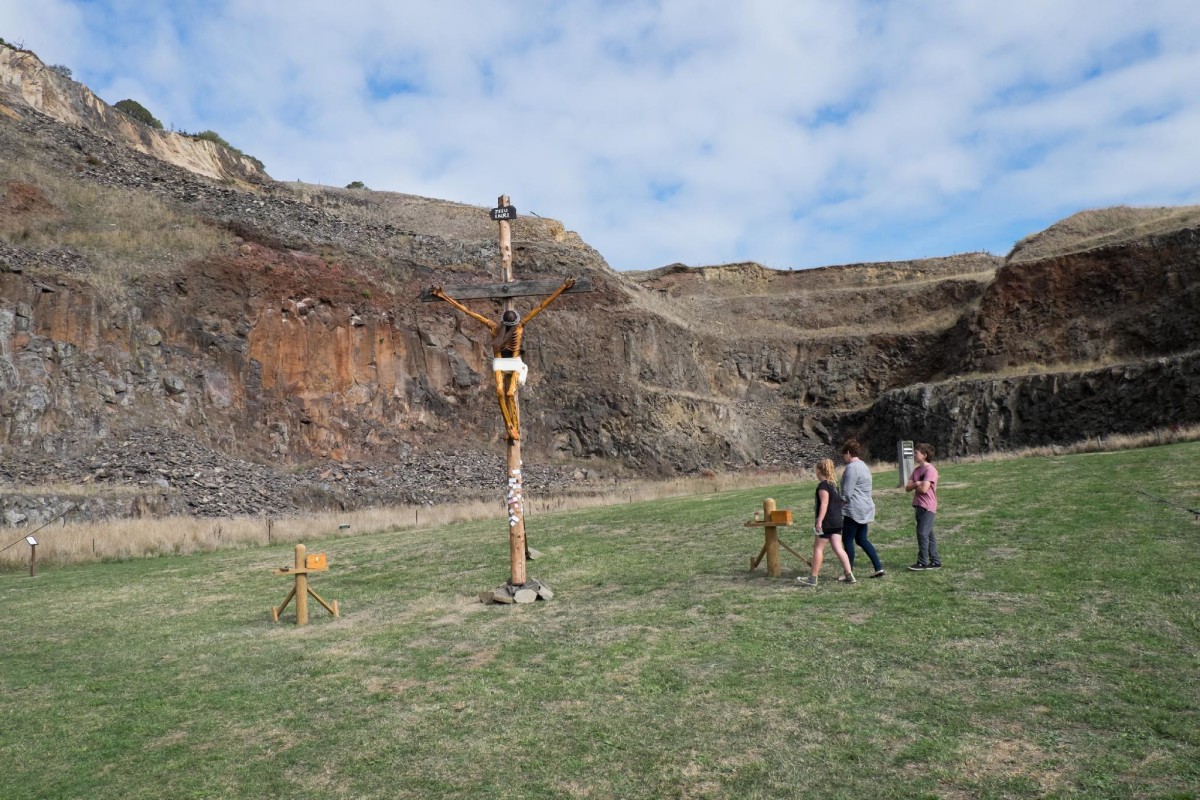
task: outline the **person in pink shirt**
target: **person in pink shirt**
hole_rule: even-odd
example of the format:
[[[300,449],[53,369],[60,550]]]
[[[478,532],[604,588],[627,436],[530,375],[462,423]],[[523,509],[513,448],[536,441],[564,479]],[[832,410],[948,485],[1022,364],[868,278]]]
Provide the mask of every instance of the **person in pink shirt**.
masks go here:
[[[915,511],[918,552],[917,562],[909,567],[908,570],[919,571],[941,568],[934,527],[937,504],[936,488],[938,480],[938,471],[931,462],[935,452],[933,446],[927,443],[920,443],[915,447],[914,460],[916,465],[905,487],[907,492],[914,492],[913,506]]]

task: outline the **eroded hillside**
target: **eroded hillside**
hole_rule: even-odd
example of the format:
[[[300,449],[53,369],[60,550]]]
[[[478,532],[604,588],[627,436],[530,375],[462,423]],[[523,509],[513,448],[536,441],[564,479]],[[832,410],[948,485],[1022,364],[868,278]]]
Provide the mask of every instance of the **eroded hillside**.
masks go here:
[[[142,507],[198,513],[247,512],[494,494],[501,435],[483,326],[419,295],[430,286],[494,282],[500,251],[488,208],[398,194],[256,180],[218,180],[136,144],[123,117],[111,130],[103,108],[84,125],[27,102],[25,89],[0,97],[0,319],[0,477],[10,482],[134,483],[152,496]],[[1096,214],[1023,241],[1007,260],[986,254],[786,272],[745,264],[618,273],[559,221],[521,216],[513,224],[514,266],[520,279],[590,278],[594,291],[564,296],[528,328],[525,357],[532,370],[521,400],[526,452],[548,490],[582,489],[619,476],[800,465],[830,452],[831,443],[850,432],[861,436],[880,459],[892,455],[897,438],[927,439],[949,454],[1070,440],[1086,435],[1200,420],[1196,343],[1200,338],[1200,242],[1194,209],[1106,216],[1122,224],[1106,230]],[[57,85],[56,109],[95,105],[84,87]],[[270,491],[239,493],[219,476],[233,474],[239,486],[275,481]],[[498,314],[498,306],[473,300],[480,313]]]

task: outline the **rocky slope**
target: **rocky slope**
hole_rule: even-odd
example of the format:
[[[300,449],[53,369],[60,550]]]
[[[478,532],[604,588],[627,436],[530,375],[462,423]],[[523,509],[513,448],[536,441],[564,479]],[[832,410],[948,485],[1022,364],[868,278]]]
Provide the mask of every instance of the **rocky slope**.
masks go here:
[[[498,277],[499,244],[486,208],[396,194],[275,182],[240,165],[148,146],[148,130],[17,52],[0,48],[0,477],[9,487],[43,483],[138,488],[137,511],[230,514],[500,495],[501,429],[482,326],[418,295],[430,286],[494,282]],[[986,254],[789,272],[745,264],[618,273],[558,221],[522,216],[513,225],[515,271],[520,279],[590,278],[594,291],[565,296],[528,328],[525,354],[532,371],[521,400],[531,492],[590,490],[619,478],[759,467],[792,467],[829,453],[831,442],[854,432],[881,458],[892,456],[897,438],[928,439],[949,455],[1199,421],[1200,247],[1195,209],[1163,209],[1074,218],[1019,244],[1007,260]],[[497,306],[473,300],[480,313],[495,314]]]
[[[177,133],[153,129],[136,121],[105,103],[86,87],[50,69],[33,52],[0,45],[0,113],[12,117],[16,115],[14,108],[28,108],[73,127],[99,130],[107,138],[200,175],[219,180],[256,183],[266,177],[262,170],[250,159],[212,142]]]

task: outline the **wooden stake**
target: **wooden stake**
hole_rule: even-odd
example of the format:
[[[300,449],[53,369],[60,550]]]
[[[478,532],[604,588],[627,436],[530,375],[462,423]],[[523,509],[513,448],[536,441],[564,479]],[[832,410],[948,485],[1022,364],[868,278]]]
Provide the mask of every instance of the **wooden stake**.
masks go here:
[[[811,568],[812,564],[811,560],[795,550],[782,541],[777,539],[778,544],[792,554],[802,561]]]
[[[506,283],[513,282],[512,261],[511,232],[509,220],[499,220],[499,241],[501,257],[501,280]],[[508,207],[510,203],[509,195],[503,195],[498,198],[498,207]],[[504,306],[506,310],[513,308],[509,299]]]
[[[30,566],[30,577],[36,577],[36,555],[37,547],[36,543],[31,545]]]
[[[282,604],[278,607],[272,607],[272,618],[274,622],[278,622],[283,609],[287,606],[295,595],[295,586],[294,583]]]
[[[335,617],[339,617],[338,601],[334,600],[332,604],[324,599],[320,595],[310,588],[309,587],[308,593],[321,605]]]
[[[510,532],[510,562],[511,568],[510,583],[515,586],[521,586],[527,582],[525,553],[526,553],[526,537],[523,508],[523,478],[520,441],[509,438],[507,443],[508,489],[509,494],[508,505]]]
[[[297,625],[302,626],[308,624],[308,607],[307,598],[309,592],[307,582],[307,572],[305,564],[306,546],[298,543],[295,547],[295,565],[297,571],[294,588],[297,605]]]
[[[750,570],[752,571],[757,568],[767,550],[767,546],[765,542],[757,556],[753,557],[750,563]]]
[[[776,527],[768,524],[765,528],[766,568],[768,577],[781,577],[781,568],[779,554],[779,544]],[[770,521],[772,512],[776,511],[776,501],[772,498],[766,498],[763,503],[764,515],[764,520]]]

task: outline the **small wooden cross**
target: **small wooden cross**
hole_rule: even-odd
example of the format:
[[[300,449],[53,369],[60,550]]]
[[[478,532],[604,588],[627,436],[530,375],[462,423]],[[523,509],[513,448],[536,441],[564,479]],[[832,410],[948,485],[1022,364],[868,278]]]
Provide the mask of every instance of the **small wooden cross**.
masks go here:
[[[777,510],[774,498],[766,498],[763,503],[763,513],[755,515],[755,519],[745,523],[743,527],[762,527],[764,531],[764,544],[758,555],[750,560],[750,571],[754,571],[765,554],[767,559],[766,570],[769,577],[780,577],[781,571],[778,548],[781,546],[811,567],[811,561],[778,539],[777,528],[791,526],[793,522],[793,512],[789,509]]]
[[[294,549],[295,557],[294,567],[285,567],[275,570],[273,574],[294,576],[295,582],[282,604],[271,609],[273,622],[278,622],[281,614],[294,597],[296,601],[296,626],[307,626],[309,617],[307,600],[310,595],[335,617],[339,617],[339,608],[337,599],[330,603],[323,598],[308,585],[308,574],[316,572],[327,571],[328,565],[325,554],[307,555],[305,544],[297,544]]]

